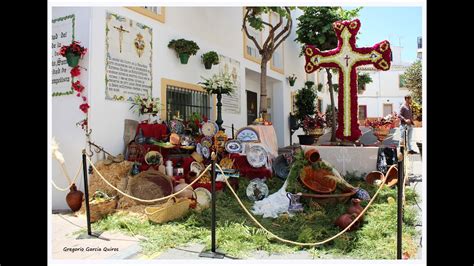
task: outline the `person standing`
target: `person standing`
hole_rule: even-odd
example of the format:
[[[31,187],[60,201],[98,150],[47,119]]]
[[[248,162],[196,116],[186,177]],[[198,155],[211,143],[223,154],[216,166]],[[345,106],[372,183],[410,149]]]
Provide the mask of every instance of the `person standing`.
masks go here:
[[[409,95],[405,96],[405,103],[401,106],[399,114],[399,116],[401,124],[400,126],[401,138],[402,143],[404,143],[405,138],[405,134],[407,134],[407,143],[406,143],[409,155],[410,154],[416,154],[419,152],[414,151],[411,142],[412,142],[413,124],[413,114],[411,105],[412,101],[411,97],[412,96]]]

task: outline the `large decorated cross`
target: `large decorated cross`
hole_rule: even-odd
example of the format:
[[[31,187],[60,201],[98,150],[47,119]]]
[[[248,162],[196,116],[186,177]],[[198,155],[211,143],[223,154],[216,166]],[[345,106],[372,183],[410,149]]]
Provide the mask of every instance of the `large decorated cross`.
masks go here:
[[[371,47],[356,47],[356,35],[361,25],[360,20],[356,19],[351,21],[338,21],[332,24],[338,39],[338,44],[337,48],[327,51],[321,51],[313,45],[306,45],[305,50],[305,56],[306,60],[305,69],[306,73],[312,73],[321,67],[332,68],[337,68],[339,71],[339,86],[338,105],[339,109],[338,116],[338,127],[336,131],[336,135],[338,139],[353,141],[358,140],[361,135],[358,122],[357,87],[357,75],[356,68],[362,65],[373,64],[376,69],[387,71],[390,67],[391,55],[391,51],[389,42],[385,40]]]

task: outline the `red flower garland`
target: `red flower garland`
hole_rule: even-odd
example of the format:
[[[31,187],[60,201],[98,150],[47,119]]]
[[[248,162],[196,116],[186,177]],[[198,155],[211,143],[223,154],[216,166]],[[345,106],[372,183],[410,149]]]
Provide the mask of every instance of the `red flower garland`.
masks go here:
[[[332,68],[337,68],[339,71],[339,87],[341,91],[338,96],[338,126],[336,132],[337,139],[355,141],[361,136],[361,132],[359,128],[358,118],[357,89],[357,73],[356,68],[362,65],[373,64],[375,68],[386,71],[390,68],[391,56],[391,51],[389,42],[385,40],[371,47],[356,47],[356,35],[359,30],[361,25],[360,20],[356,19],[351,21],[338,21],[332,24],[338,39],[338,46],[334,49],[326,51],[321,51],[313,45],[306,45],[305,50],[305,59],[306,57],[305,70],[308,74],[317,70],[321,67]],[[344,135],[344,127],[345,123],[344,118],[344,80],[342,68],[346,63],[346,68],[350,57],[347,55],[343,58],[347,61],[337,62],[332,61],[324,62],[325,58],[339,54],[342,50],[343,40],[341,35],[346,28],[350,34],[349,42],[350,48],[355,54],[364,55],[370,54],[370,59],[354,61],[350,71],[350,125],[350,134],[347,136]]]
[[[81,74],[79,66],[75,66],[77,67],[72,68],[70,72],[72,77],[76,77],[80,75]]]

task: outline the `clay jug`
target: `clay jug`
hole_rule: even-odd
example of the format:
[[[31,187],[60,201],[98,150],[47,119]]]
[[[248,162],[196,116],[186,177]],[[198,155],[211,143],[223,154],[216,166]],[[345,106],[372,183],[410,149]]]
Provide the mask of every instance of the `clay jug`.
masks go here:
[[[191,186],[175,196],[178,198],[187,198],[191,199],[193,196],[193,189]],[[184,179],[180,179],[179,182],[179,184],[174,187],[174,191],[175,193],[181,190],[188,185],[185,181]]]
[[[350,214],[355,214],[357,216],[363,211],[363,207],[361,206],[360,205],[361,200],[357,198],[353,198],[351,202],[352,202],[352,205],[348,208],[347,213]],[[361,220],[363,217],[362,215]]]
[[[314,163],[320,160],[320,155],[318,150],[316,149],[310,149],[306,151],[305,154],[306,159],[311,163]]]
[[[70,187],[70,191],[67,195],[66,197],[66,201],[71,210],[74,212],[78,211],[81,207],[83,198],[83,192],[79,191],[74,183],[72,186]]]
[[[343,214],[336,219],[335,224],[336,225],[342,230],[346,228],[355,218],[358,215],[345,213],[346,214]],[[358,228],[360,223],[358,220],[355,224],[351,226],[348,231],[351,231]]]

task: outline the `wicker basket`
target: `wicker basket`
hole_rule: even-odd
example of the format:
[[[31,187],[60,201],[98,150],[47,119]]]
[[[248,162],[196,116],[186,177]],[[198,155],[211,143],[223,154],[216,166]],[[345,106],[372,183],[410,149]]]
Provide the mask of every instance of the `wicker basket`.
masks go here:
[[[144,209],[145,213],[150,221],[160,224],[161,223],[165,223],[183,217],[188,211],[192,200],[185,198],[181,198],[171,197],[167,202],[160,206],[151,206]]]
[[[101,219],[105,216],[114,212],[116,208],[117,204],[117,198],[113,198],[99,203],[90,204],[90,220],[91,222],[95,222]]]

